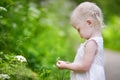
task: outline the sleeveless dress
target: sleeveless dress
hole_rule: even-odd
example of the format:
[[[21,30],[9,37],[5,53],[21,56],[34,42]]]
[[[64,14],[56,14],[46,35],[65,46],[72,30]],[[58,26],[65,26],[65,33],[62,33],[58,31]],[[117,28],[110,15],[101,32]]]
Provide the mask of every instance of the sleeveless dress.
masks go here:
[[[105,80],[104,65],[104,60],[103,56],[104,58],[103,53],[103,38],[101,37],[93,37],[89,39],[82,44],[80,46],[77,51],[77,54],[76,55],[73,63],[81,63],[84,53],[84,48],[86,44],[89,40],[93,40],[97,43],[98,47],[97,53],[91,66],[88,72],[77,72],[71,71],[71,73],[70,80]]]

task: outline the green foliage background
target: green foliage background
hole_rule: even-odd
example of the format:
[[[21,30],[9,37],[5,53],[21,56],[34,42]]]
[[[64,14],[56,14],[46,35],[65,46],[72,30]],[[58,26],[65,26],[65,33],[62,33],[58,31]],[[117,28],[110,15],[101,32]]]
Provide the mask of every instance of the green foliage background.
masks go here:
[[[69,80],[69,72],[68,70],[62,71],[64,70],[58,70],[55,65],[56,64],[56,60],[59,56],[62,60],[71,61],[72,61],[74,57],[76,50],[77,46],[84,40],[80,39],[79,36],[76,31],[72,27],[69,22],[69,18],[72,11],[76,6],[78,4],[84,0],[30,0],[1,0],[0,3],[0,65],[1,69],[0,70],[0,74],[5,73],[9,75],[11,80]],[[88,0],[94,2],[98,4],[101,8],[103,12],[105,19],[105,27],[103,30],[103,34],[105,46],[105,48],[107,48],[115,50],[119,50],[120,44],[119,38],[120,36],[119,26],[120,22],[119,7],[119,1],[117,0],[116,1],[110,0],[103,1],[93,0]],[[13,59],[15,55],[22,55],[27,59],[27,63],[21,63],[18,61]]]

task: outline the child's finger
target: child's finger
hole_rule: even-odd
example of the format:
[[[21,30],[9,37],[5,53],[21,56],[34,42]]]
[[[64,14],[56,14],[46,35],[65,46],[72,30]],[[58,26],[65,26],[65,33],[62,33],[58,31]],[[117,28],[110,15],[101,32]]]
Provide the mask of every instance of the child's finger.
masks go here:
[[[60,62],[57,62],[56,66],[59,68],[60,66]]]
[[[58,65],[59,64],[62,62],[58,61]]]

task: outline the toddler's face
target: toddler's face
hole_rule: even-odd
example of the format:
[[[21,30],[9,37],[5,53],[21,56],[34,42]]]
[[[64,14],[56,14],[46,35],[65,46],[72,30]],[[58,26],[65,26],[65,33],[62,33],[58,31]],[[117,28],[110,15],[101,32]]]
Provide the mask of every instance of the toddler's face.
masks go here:
[[[88,25],[87,26],[87,22],[86,24],[80,24],[76,26],[73,27],[78,31],[78,32],[82,38],[89,39],[91,36],[93,31],[91,27]]]

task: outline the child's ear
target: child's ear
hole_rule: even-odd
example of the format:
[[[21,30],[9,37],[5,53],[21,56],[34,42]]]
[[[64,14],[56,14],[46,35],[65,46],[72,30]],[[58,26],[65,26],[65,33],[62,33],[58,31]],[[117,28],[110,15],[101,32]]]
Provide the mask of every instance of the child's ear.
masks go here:
[[[92,25],[92,21],[89,19],[86,20],[86,21],[88,25]]]

